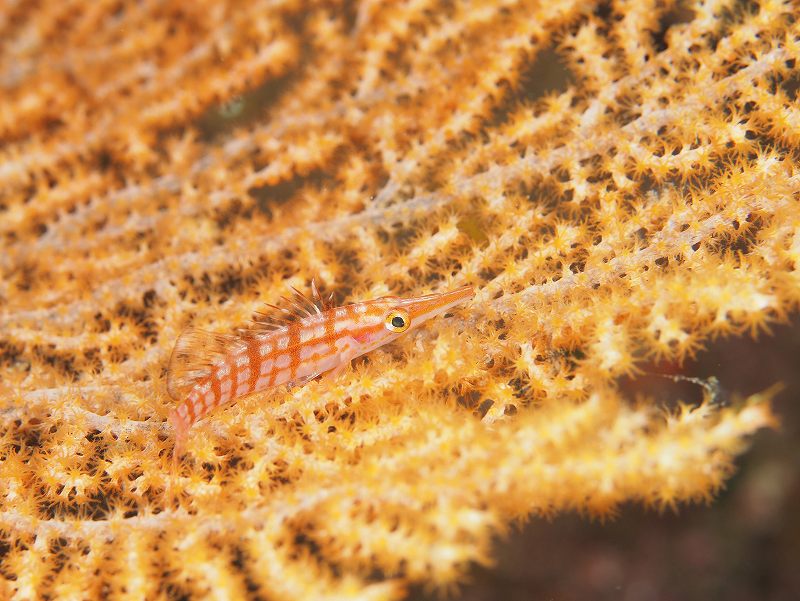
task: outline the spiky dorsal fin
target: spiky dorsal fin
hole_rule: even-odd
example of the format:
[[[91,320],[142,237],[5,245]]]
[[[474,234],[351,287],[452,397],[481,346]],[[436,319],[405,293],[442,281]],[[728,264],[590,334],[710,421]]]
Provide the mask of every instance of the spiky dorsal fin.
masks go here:
[[[225,356],[243,348],[244,342],[239,336],[219,334],[197,328],[191,327],[184,330],[177,339],[170,358],[166,378],[167,393],[175,400],[183,400],[194,385],[201,379],[210,375],[212,367]]]
[[[282,296],[283,306],[274,305],[266,302],[263,308],[253,313],[250,327],[245,330],[241,330],[242,334],[258,334],[268,331],[276,330],[287,326],[295,321],[321,313],[329,308],[332,300],[332,294],[326,299],[321,296],[314,280],[311,281],[311,298],[291,286],[292,293],[290,298]]]

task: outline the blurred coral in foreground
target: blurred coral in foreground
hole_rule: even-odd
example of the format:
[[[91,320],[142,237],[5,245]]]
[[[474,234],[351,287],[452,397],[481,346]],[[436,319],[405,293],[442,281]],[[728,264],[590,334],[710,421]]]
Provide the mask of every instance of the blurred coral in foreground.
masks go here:
[[[800,292],[797,61],[800,45],[796,3],[767,0],[745,10],[736,2],[363,2],[148,2],[6,2],[0,3],[0,417],[0,596],[16,599],[131,598],[391,599],[417,583],[438,588],[457,583],[471,562],[490,562],[491,538],[517,519],[572,510],[608,517],[626,500],[660,508],[712,498],[754,431],[772,423],[767,393],[724,405],[711,393],[700,406],[667,411],[644,399],[623,399],[615,382],[649,363],[679,363],[715,336],[757,333],[797,308]],[[171,403],[163,389],[163,370],[176,335],[189,323],[224,333],[243,324],[262,302],[276,302],[290,284],[307,291],[313,276],[341,302],[472,284],[480,291],[471,305],[357,361],[346,378],[253,397],[215,414],[194,429],[177,487],[180,503],[170,508],[165,495],[173,437],[165,421]],[[540,95],[541,59],[554,51],[570,72],[565,89]]]

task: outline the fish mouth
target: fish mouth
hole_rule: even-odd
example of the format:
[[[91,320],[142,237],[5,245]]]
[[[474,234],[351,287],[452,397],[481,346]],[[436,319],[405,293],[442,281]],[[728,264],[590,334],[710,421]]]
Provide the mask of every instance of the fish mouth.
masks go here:
[[[466,285],[455,289],[440,293],[436,293],[408,299],[403,299],[399,305],[409,312],[412,322],[419,322],[427,320],[431,317],[445,313],[450,309],[459,305],[473,298],[475,294],[474,286]]]

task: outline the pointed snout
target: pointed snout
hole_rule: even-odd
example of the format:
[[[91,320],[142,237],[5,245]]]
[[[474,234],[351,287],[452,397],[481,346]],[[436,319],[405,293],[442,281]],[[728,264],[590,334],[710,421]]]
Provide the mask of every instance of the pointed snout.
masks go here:
[[[449,291],[422,296],[413,298],[405,299],[401,302],[401,306],[408,311],[413,325],[419,324],[434,316],[440,315],[446,312],[450,309],[467,301],[473,298],[475,294],[474,288],[470,285],[466,285]]]

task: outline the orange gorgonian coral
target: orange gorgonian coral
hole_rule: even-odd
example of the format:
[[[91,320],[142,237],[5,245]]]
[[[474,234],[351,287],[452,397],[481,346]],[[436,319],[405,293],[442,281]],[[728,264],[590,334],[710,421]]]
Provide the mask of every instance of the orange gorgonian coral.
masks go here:
[[[606,516],[627,500],[658,507],[709,498],[722,484],[749,435],[771,421],[766,394],[723,406],[714,399],[673,412],[622,396],[616,381],[652,360],[681,361],[714,336],[752,333],[796,309],[800,295],[800,112],[796,67],[800,46],[797,3],[785,1],[576,1],[406,2],[30,1],[4,0],[0,13],[0,597],[15,599],[131,598],[386,599],[401,597],[408,584],[450,585],[474,562],[488,562],[491,538],[516,518],[572,510]],[[242,325],[263,302],[276,302],[290,284],[308,292],[313,277],[341,303],[390,294],[415,295],[470,283],[478,292],[470,305],[356,361],[347,377],[245,399],[195,426],[171,506],[165,493],[174,441],[163,377],[173,342],[187,324],[223,333]],[[540,94],[541,59],[555,54],[570,73],[563,90]]]

